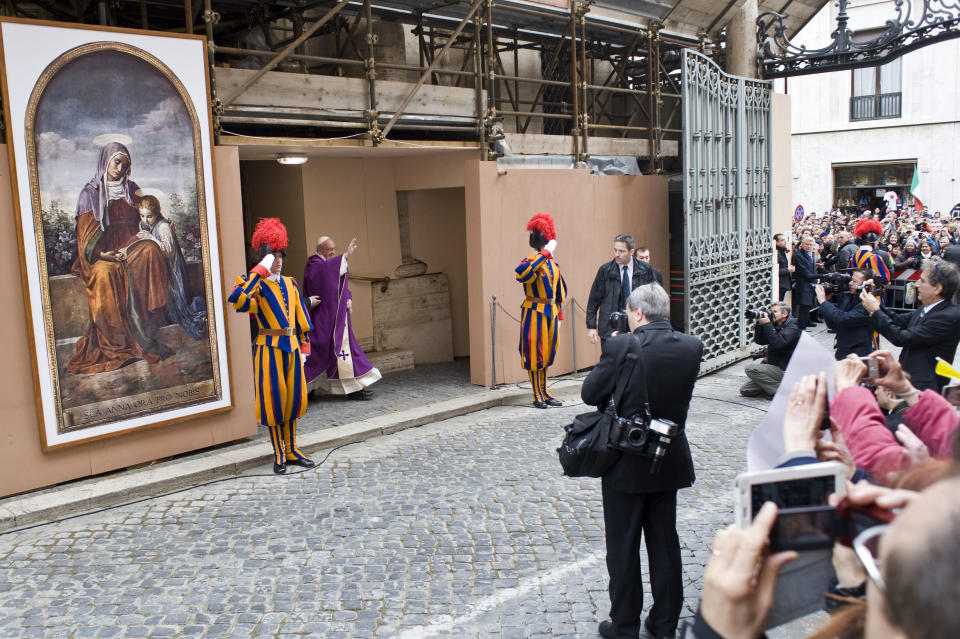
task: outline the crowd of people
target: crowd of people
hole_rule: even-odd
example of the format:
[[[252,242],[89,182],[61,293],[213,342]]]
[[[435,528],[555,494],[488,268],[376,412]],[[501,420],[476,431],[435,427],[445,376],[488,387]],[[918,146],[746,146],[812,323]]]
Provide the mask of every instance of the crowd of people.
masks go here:
[[[960,610],[951,603],[960,599],[960,498],[960,418],[956,406],[935,390],[916,388],[891,353],[881,350],[869,356],[877,364],[873,377],[867,377],[868,366],[855,353],[837,362],[834,370],[805,378],[792,387],[782,429],[784,448],[780,468],[833,460],[844,464],[848,480],[846,501],[859,509],[872,508],[874,514],[893,523],[873,525],[859,531],[855,540],[838,540],[833,552],[834,584],[824,592],[825,606],[834,612],[828,624],[812,636],[816,639],[944,639],[960,636]],[[716,535],[704,577],[704,589],[699,611],[685,636],[700,639],[760,638],[773,602],[779,569],[797,558],[797,551],[769,552],[769,536],[779,513],[776,505],[767,502],[747,529],[727,528]],[[905,404],[891,423],[875,396],[881,392]],[[827,400],[827,374],[834,376],[835,396]],[[829,415],[829,430],[821,429],[825,414]]]
[[[825,608],[832,610],[832,619],[812,637],[934,639],[960,636],[960,611],[949,603],[960,598],[960,501],[956,497],[960,482],[960,379],[951,366],[960,338],[960,308],[955,302],[960,289],[960,223],[937,212],[892,210],[847,215],[837,212],[796,222],[791,243],[782,235],[775,236],[781,300],[756,318],[756,343],[765,346],[761,361],[747,366],[742,395],[773,397],[804,330],[823,320],[835,337],[835,368],[797,382],[790,390],[782,431],[784,454],[778,461],[780,468],[830,461],[843,463],[848,481],[846,503],[893,521],[859,530],[856,539],[837,539],[833,552],[834,584],[824,592]],[[797,558],[797,551],[770,553],[770,535],[778,516],[777,504],[767,503],[748,527],[723,530],[714,539],[698,614],[684,636],[700,638],[762,637],[781,567]],[[901,348],[899,359],[880,347],[880,337]],[[912,283],[916,296],[904,296],[898,281]],[[833,378],[835,394],[828,399],[828,376]]]
[[[889,284],[901,271],[922,269],[927,262],[936,258],[947,260],[960,267],[960,219],[947,218],[939,211],[931,212],[925,207],[920,211],[908,209],[889,209],[883,212],[879,209],[852,214],[835,211],[822,216],[810,215],[794,223],[792,229],[793,247],[787,247],[785,238],[778,242],[780,300],[792,290],[797,298],[809,299],[800,288],[817,275],[848,270],[860,244],[856,236],[857,225],[869,221],[876,237],[870,245],[881,262],[877,265],[878,276],[888,278],[883,284]],[[799,299],[794,299],[794,314],[799,314],[801,305],[809,304]],[[809,321],[799,320],[803,328],[820,320],[815,314]],[[813,257],[813,270],[804,269],[807,256]],[[785,265],[783,258],[792,252]]]

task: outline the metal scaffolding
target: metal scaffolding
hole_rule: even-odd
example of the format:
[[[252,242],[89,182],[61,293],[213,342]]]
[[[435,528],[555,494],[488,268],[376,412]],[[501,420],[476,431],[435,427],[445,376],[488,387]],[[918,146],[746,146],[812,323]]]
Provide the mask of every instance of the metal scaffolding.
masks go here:
[[[697,39],[663,33],[657,21],[631,25],[590,14],[593,0],[571,0],[565,10],[513,0],[463,0],[455,3],[426,0],[288,0],[284,2],[209,0],[78,3],[66,0],[10,4],[21,16],[178,32],[203,32],[207,35],[213,117],[218,134],[223,124],[248,134],[320,137],[323,131],[358,131],[375,146],[391,135],[398,139],[452,139],[478,142],[485,160],[495,158],[506,128],[521,134],[530,132],[531,122],[539,123],[543,134],[569,136],[569,152],[578,163],[587,160],[592,140],[599,137],[646,140],[648,172],[663,171],[663,141],[680,139],[681,93],[679,85],[681,50],[687,47],[705,48],[705,36]],[[285,106],[281,95],[273,106],[243,104],[244,95],[273,70],[324,76],[365,77],[368,97],[365,110],[349,113],[332,113],[318,101],[315,110]],[[442,104],[436,105],[436,113],[409,115],[406,109],[425,84],[473,89],[474,113],[469,117],[444,113]],[[419,65],[376,59],[379,23],[400,23],[417,42]],[[378,72],[405,72],[418,76],[399,106],[386,112],[378,100]],[[217,69],[241,65],[258,69],[229,90],[217,86]],[[539,69],[520,73],[521,56],[527,51],[538,53]],[[312,55],[307,52],[319,38],[332,55]]]

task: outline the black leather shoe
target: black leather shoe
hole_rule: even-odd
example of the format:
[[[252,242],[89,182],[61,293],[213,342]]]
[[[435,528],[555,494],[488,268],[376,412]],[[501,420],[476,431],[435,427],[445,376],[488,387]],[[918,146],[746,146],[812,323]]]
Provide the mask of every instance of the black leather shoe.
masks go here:
[[[363,388],[362,390],[351,393],[347,395],[348,399],[355,400],[368,400],[372,398],[373,394],[371,390]]]
[[[309,459],[303,459],[295,458],[287,461],[285,465],[293,465],[302,467],[307,469],[315,467],[315,462]]]
[[[273,466],[273,472],[276,474],[286,474],[286,465],[283,463],[278,464],[276,462]]]
[[[665,633],[657,633],[653,628],[651,624],[650,617],[646,617],[644,621],[644,628],[649,635],[653,639],[674,639],[676,635],[676,631]]]
[[[559,407],[563,405],[562,401],[558,400],[554,398],[548,398],[545,402],[548,406]]]
[[[534,401],[533,404],[534,407],[540,409],[547,409],[548,407],[547,403],[536,401]]]
[[[637,633],[624,633],[619,631],[613,623],[614,622],[608,620],[600,622],[598,629],[599,634],[603,637],[609,639],[636,639],[638,635]]]

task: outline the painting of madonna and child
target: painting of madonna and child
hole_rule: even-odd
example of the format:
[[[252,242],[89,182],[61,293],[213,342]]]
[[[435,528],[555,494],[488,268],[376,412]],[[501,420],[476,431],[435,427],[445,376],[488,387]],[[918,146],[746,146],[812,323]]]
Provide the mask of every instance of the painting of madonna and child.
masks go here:
[[[34,201],[32,207],[40,283],[47,323],[46,345],[35,334],[36,348],[46,348],[50,371],[38,370],[38,376],[49,375],[56,409],[57,433],[64,434],[116,423],[147,425],[174,411],[222,399],[225,373],[222,368],[222,308],[216,301],[214,282],[219,286],[219,257],[210,239],[215,230],[214,212],[206,191],[200,132],[209,133],[205,99],[200,112],[178,77],[158,58],[137,47],[101,41],[68,50],[47,66],[34,88],[26,115],[26,143]]]

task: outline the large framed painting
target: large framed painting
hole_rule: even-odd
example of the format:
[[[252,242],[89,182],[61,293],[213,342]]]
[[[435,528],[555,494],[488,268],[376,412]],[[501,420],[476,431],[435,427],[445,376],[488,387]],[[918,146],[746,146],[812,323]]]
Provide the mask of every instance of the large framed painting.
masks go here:
[[[214,189],[206,48],[204,38],[7,19],[0,21],[4,112],[11,165],[14,208],[18,217],[25,307],[32,340],[41,438],[45,450],[177,421],[231,408],[218,234]]]

